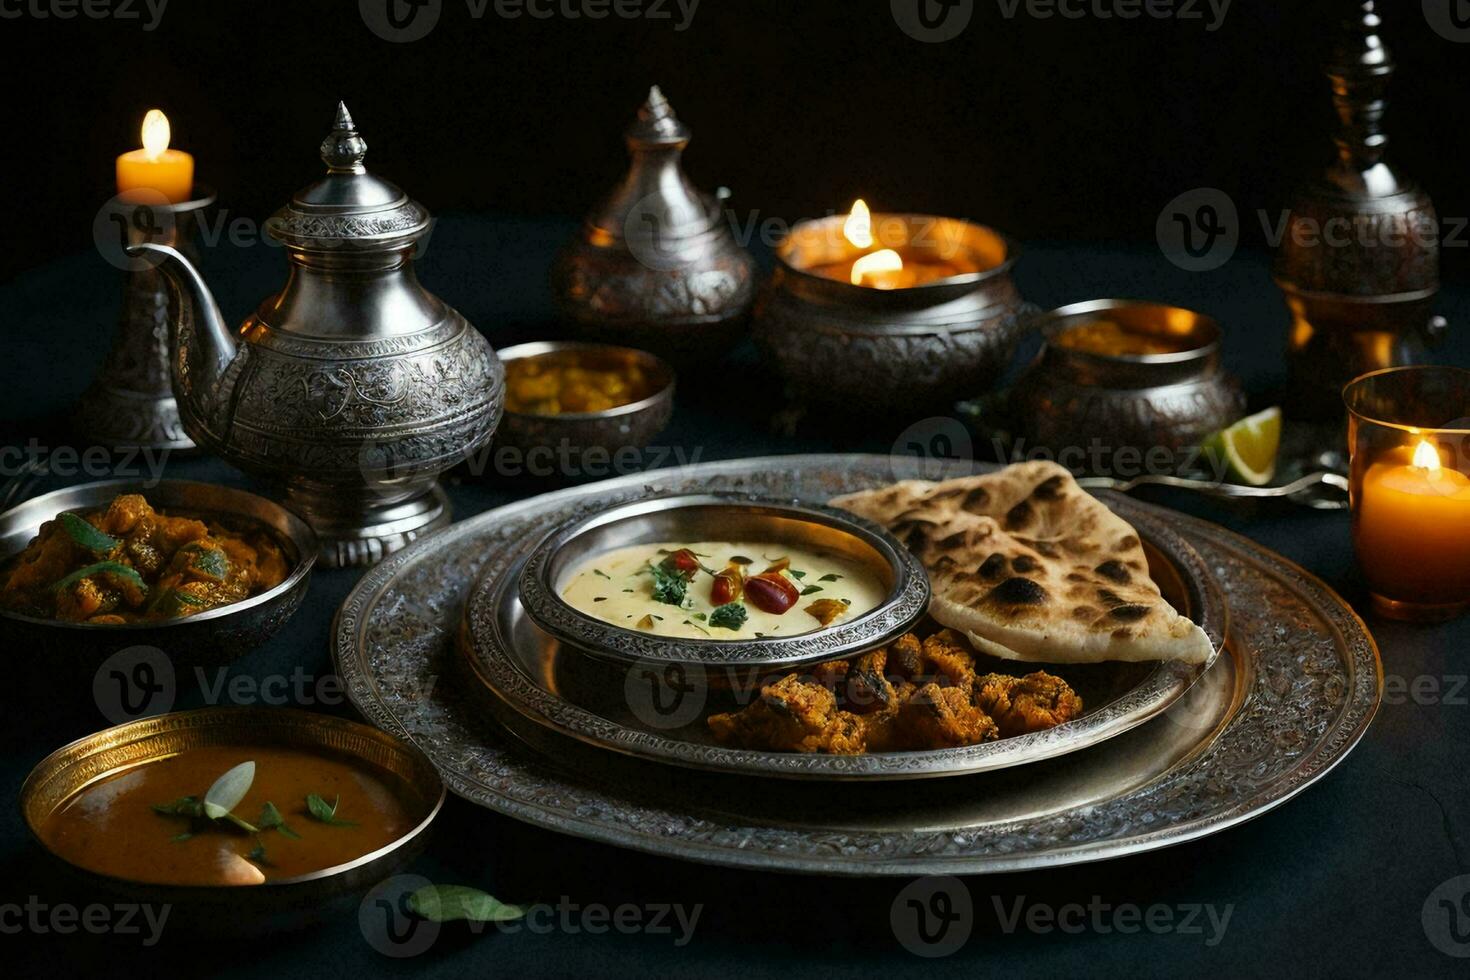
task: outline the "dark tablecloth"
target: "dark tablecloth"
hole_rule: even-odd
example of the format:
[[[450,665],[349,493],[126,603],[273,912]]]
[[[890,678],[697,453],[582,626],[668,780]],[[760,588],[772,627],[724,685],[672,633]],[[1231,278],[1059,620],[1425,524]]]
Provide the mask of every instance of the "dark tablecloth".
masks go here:
[[[1433,628],[1371,622],[1388,675],[1388,696],[1372,728],[1352,756],[1306,793],[1254,821],[1195,843],[1127,859],[1041,872],[965,879],[975,910],[974,932],[962,950],[935,964],[910,954],[894,939],[889,911],[905,880],[842,880],[722,870],[614,849],[537,830],[450,798],[430,848],[412,870],[433,880],[476,884],[509,901],[534,900],[580,907],[550,931],[466,937],[447,933],[421,956],[394,961],[371,949],[353,915],[298,933],[249,942],[209,942],[166,931],[161,945],[144,949],[137,936],[64,934],[26,910],[61,898],[28,838],[14,803],[28,769],[58,745],[106,725],[79,692],[10,686],[4,705],[6,739],[1,750],[0,948],[7,963],[27,974],[138,970],[173,977],[215,973],[318,978],[376,973],[437,975],[665,974],[771,976],[961,969],[993,975],[1258,975],[1465,974],[1466,963],[1438,949],[1425,930],[1425,902],[1445,881],[1470,872],[1470,690],[1469,619]],[[1216,272],[1179,271],[1151,249],[1031,244],[1017,273],[1026,296],[1043,307],[1107,295],[1147,296],[1208,311],[1226,325],[1226,365],[1244,380],[1255,407],[1270,404],[1281,383],[1285,313],[1262,255],[1241,254]],[[0,376],[2,444],[73,445],[61,418],[98,365],[116,315],[120,277],[93,252],[31,272],[0,289],[7,345]],[[544,285],[546,264],[572,226],[554,221],[452,217],[441,221],[419,266],[423,281],[477,324],[496,345],[557,335]],[[813,451],[889,451],[892,433],[824,423],[783,436],[768,422],[777,394],[745,349],[721,370],[684,378],[685,387],[716,386],[738,396],[738,412],[713,399],[685,399],[662,442],[711,459]],[[1243,511],[1189,498],[1155,498],[1238,530],[1318,574],[1361,609],[1363,589],[1354,564],[1346,515],[1281,507]],[[330,619],[360,572],[319,570],[301,610],[269,644],[235,664],[231,674],[255,678],[330,675]],[[209,248],[203,261],[231,321],[279,285],[283,261],[276,248]],[[628,904],[702,906],[692,940],[678,944],[679,933],[592,933],[580,908]],[[1177,924],[1193,905],[1230,913],[1222,933],[1201,913],[1197,930],[1121,933],[1116,909],[1166,905]],[[531,492],[515,482],[461,479],[449,486],[457,517],[464,518]],[[1007,926],[1018,899],[1027,908],[1103,907],[1073,919],[1081,931]],[[214,458],[170,459],[166,475],[250,486],[246,478]],[[1447,289],[1441,307],[1456,327],[1470,321],[1470,294]],[[1451,363],[1470,364],[1470,341],[1458,331],[1441,355]],[[307,708],[345,714],[352,708],[308,691]],[[83,479],[50,477],[41,490]],[[32,655],[25,649],[6,649],[12,663]],[[1470,930],[1470,904],[1458,921]]]

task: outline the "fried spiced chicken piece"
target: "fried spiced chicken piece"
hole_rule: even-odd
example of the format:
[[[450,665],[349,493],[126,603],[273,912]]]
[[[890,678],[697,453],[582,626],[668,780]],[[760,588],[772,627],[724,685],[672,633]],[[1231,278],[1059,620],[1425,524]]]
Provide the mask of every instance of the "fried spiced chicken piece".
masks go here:
[[[1034,672],[1021,677],[992,673],[977,678],[973,691],[974,702],[994,719],[1004,737],[1049,729],[1082,715],[1083,701],[1062,679],[1044,672]]]
[[[778,751],[821,752],[836,754],[858,754],[865,751],[864,728],[856,715],[838,709],[835,694],[820,683],[796,674],[790,674],[763,688],[757,700],[742,711],[711,716],[707,721],[714,735],[722,742],[749,748],[764,748]]]
[[[922,649],[925,661],[924,676],[943,687],[960,687],[968,693],[971,689],[975,678],[975,663],[963,637],[952,630],[944,629],[923,640]]]
[[[890,682],[911,681],[921,676],[924,670],[924,662],[922,644],[918,636],[913,633],[906,633],[891,644],[887,651],[886,672]]]
[[[955,747],[1045,729],[1080,716],[1083,702],[1063,680],[1039,671],[1021,678],[1000,674],[976,675],[974,658],[961,635],[945,629],[923,641],[909,633],[887,647],[854,659],[817,665],[804,674],[791,674],[761,687],[759,697],[742,711],[711,716],[707,724],[722,743],[770,750],[851,754]]]
[[[872,715],[883,711],[896,703],[894,688],[885,675],[888,651],[881,649],[863,655],[854,660],[846,674],[846,682],[843,689],[845,696],[843,707],[856,715]]]
[[[968,691],[959,687],[941,687],[938,683],[929,682],[915,692],[897,711],[897,723],[900,734],[907,746],[918,748],[937,748],[970,745],[998,738],[998,728],[990,716],[971,702]]]

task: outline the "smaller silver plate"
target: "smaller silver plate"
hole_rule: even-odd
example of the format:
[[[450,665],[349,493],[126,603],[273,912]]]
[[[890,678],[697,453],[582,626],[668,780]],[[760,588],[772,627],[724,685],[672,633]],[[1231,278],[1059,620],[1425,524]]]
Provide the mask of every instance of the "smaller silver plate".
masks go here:
[[[907,631],[925,615],[930,597],[930,584],[923,566],[886,530],[855,515],[826,506],[737,494],[709,493],[653,497],[572,519],[554,530],[531,551],[521,570],[512,578],[518,580],[520,604],[538,627],[561,643],[622,664],[693,664],[708,667],[790,667],[857,655],[883,645]],[[606,622],[572,607],[560,594],[569,573],[589,557],[642,542],[718,540],[756,540],[826,550],[867,565],[889,588],[883,603],[853,620],[791,636],[742,639],[695,639],[658,636]]]
[[[1212,666],[1166,662],[1024,665],[1025,670],[1048,669],[1067,680],[1082,696],[1088,709],[1081,717],[1056,728],[975,745],[935,750],[839,755],[736,749],[715,742],[704,721],[710,713],[738,709],[758,687],[763,672],[646,660],[630,666],[592,659],[538,628],[517,597],[516,585],[529,561],[526,548],[509,547],[491,553],[466,606],[458,645],[471,671],[502,704],[491,704],[492,711],[510,728],[503,706],[545,729],[597,747],[640,758],[697,769],[807,780],[898,780],[960,775],[1018,766],[1071,753],[1119,735],[1160,714],[1183,695]],[[1224,605],[1197,551],[1152,512],[1131,507],[1124,498],[1110,498],[1109,503],[1139,531],[1153,576],[1168,601],[1205,630],[1219,654],[1226,630]]]

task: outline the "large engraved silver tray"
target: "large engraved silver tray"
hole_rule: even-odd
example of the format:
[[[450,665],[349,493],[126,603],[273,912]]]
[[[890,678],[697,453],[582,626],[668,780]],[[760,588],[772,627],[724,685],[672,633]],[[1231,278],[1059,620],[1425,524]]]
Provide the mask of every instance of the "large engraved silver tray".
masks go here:
[[[528,720],[565,736],[636,757],[707,770],[802,779],[913,779],[973,773],[1027,764],[1086,748],[1147,722],[1182,696],[1211,666],[1161,662],[1053,666],[1027,663],[1023,670],[1046,669],[1066,678],[1089,706],[1082,717],[1052,729],[975,745],[937,750],[845,755],[810,754],[727,748],[712,738],[704,719],[713,712],[735,710],[748,702],[763,675],[772,680],[783,672],[756,674],[712,664],[646,662],[621,667],[605,665],[542,631],[516,592],[522,569],[535,561],[538,549],[512,544],[491,553],[467,602],[460,646],[470,669],[500,700]],[[1220,650],[1224,640],[1224,606],[1198,553],[1155,512],[1114,494],[1108,500],[1140,533],[1155,580],[1174,607],[1198,622]],[[548,506],[545,516],[552,520],[586,505],[572,501]],[[997,662],[984,669],[1013,670],[1016,665]]]
[[[487,512],[412,545],[369,571],[343,604],[334,627],[334,657],[352,702],[373,722],[418,744],[436,764],[450,790],[471,801],[545,828],[652,853],[740,867],[854,875],[999,872],[1096,860],[1176,844],[1219,831],[1278,805],[1325,774],[1356,745],[1378,706],[1382,676],[1376,648],[1364,625],[1328,587],[1295,566],[1227,530],[1173,513],[1167,519],[1199,550],[1231,609],[1227,653],[1163,716],[1089,749],[1022,767],[969,776],[894,784],[806,783],[700,772],[618,756],[513,720],[514,736],[492,717],[475,685],[460,683],[455,638],[466,594],[491,553],[524,538],[544,507],[579,500],[622,500],[645,494],[713,489],[817,499],[892,481],[897,474],[886,456],[784,456],[706,464],[571,489]]]

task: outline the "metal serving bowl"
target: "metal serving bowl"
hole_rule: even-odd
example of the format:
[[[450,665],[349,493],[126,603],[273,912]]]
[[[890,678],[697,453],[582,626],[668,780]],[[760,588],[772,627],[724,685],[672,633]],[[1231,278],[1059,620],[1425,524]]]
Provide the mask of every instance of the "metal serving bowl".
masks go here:
[[[803,404],[866,414],[949,406],[958,399],[984,390],[1002,375],[1024,330],[1021,315],[1028,310],[1011,275],[1019,250],[1013,241],[991,228],[956,219],[919,215],[873,214],[872,221],[880,245],[901,251],[922,245],[943,257],[962,257],[971,271],[907,288],[883,290],[836,280],[812,270],[853,256],[843,236],[844,215],[798,223],[776,249],[777,270],[757,303],[752,333],[765,358],[778,371],[794,399]]]
[[[428,757],[410,743],[363,724],[317,713],[281,708],[215,707],[160,715],[105,729],[57,749],[34,768],[20,790],[20,807],[31,836],[88,902],[100,895],[172,908],[169,925],[212,932],[272,932],[291,929],[356,909],[361,893],[408,865],[426,844],[428,830],[446,798],[443,783]],[[353,861],[292,878],[235,886],[170,886],[119,879],[70,864],[49,850],[40,832],[47,819],[78,791],[102,778],[199,747],[218,745],[283,745],[313,749],[349,758],[401,788],[420,819],[401,838]]]
[[[536,358],[575,357],[579,363],[605,370],[637,365],[649,380],[652,391],[637,401],[603,411],[546,415],[506,411],[495,436],[495,447],[513,447],[520,452],[525,469],[534,470],[536,452],[567,453],[584,457],[590,448],[605,452],[612,458],[621,451],[642,449],[663,430],[672,416],[676,374],[669,364],[653,354],[632,348],[584,342],[531,342],[500,350],[498,355],[509,371],[512,362]]]
[[[0,610],[0,635],[22,645],[11,649],[44,652],[53,667],[71,666],[94,670],[99,659],[130,646],[157,646],[177,662],[196,664],[222,664],[263,643],[289,619],[303,599],[318,552],[317,537],[306,523],[283,506],[246,491],[201,482],[168,480],[151,483],[132,480],[114,480],[74,486],[33,498],[0,515],[0,564],[17,556],[38,533],[41,525],[62,513],[102,510],[118,494],[141,493],[151,506],[169,512],[263,525],[276,535],[293,567],[284,581],[271,590],[245,600],[181,618],[161,622],[112,625],[66,622]]]
[[[1021,435],[1033,445],[1061,453],[1069,449],[1086,453],[1096,443],[1107,452],[1125,448],[1146,453],[1158,446],[1172,452],[1198,446],[1203,438],[1244,415],[1245,400],[1238,383],[1224,372],[1221,362],[1222,327],[1211,317],[1185,308],[1135,300],[1103,299],[1063,306],[1036,319],[1045,341],[1036,359],[1017,382],[1011,394],[1011,414]],[[1131,332],[1169,338],[1181,349],[1170,353],[1108,355],[1060,346],[1054,340],[1068,331],[1098,320],[1112,320]]]
[[[564,523],[533,549],[518,579],[519,594],[528,614],[542,630],[571,647],[622,663],[696,663],[701,665],[786,667],[855,655],[881,646],[910,629],[926,612],[930,596],[929,580],[921,564],[893,537],[877,525],[834,508],[734,494],[691,494],[648,498]],[[575,609],[560,596],[568,576],[590,556],[644,542],[718,540],[765,540],[821,549],[866,564],[889,588],[882,604],[853,620],[799,635],[731,640],[660,637],[610,624]]]

